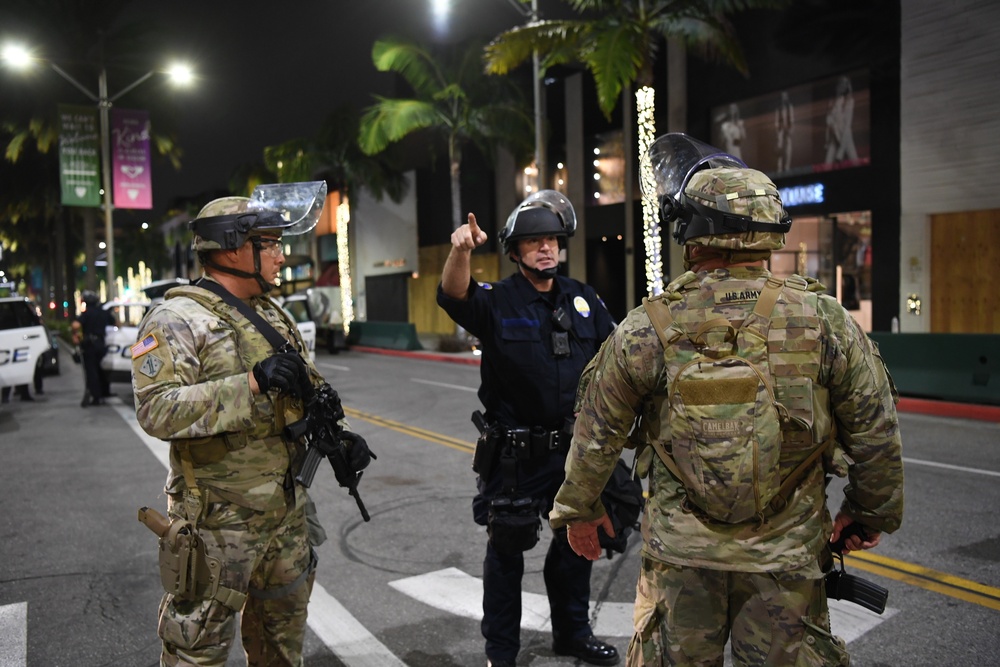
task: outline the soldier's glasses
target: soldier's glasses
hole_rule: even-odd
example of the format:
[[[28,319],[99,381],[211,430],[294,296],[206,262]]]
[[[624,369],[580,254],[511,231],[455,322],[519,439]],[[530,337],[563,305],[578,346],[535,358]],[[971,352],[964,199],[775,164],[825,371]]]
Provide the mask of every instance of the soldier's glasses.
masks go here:
[[[266,253],[274,257],[276,257],[283,254],[283,246],[280,238],[268,238],[260,237],[254,240],[254,244],[262,253]]]

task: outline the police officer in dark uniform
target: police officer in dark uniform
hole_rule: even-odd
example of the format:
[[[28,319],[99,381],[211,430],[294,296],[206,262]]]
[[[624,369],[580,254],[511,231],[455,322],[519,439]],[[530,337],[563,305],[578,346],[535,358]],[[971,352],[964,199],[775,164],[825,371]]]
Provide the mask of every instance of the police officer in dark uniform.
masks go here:
[[[106,352],[105,339],[105,328],[114,323],[113,315],[102,309],[99,296],[95,292],[87,290],[81,296],[86,309],[71,324],[73,343],[79,347],[81,353],[85,378],[85,391],[80,407],[102,404],[106,393],[104,376],[100,364]]]
[[[470,254],[487,240],[470,212],[467,223],[455,231],[438,292],[438,303],[452,319],[480,340],[483,350],[479,396],[485,410],[475,462],[479,490],[473,502],[474,521],[488,527],[489,538],[483,572],[484,593],[482,631],[486,641],[487,665],[513,667],[520,647],[521,583],[524,566],[523,552],[537,543],[541,515],[547,515],[564,476],[564,464],[571,437],[574,401],[581,373],[616,324],[593,288],[557,274],[560,244],[576,230],[575,212],[564,194],[545,189],[529,197],[513,211],[499,237],[504,251],[520,271],[492,285],[471,280]],[[576,555],[568,544],[565,529],[555,532],[545,559],[544,577],[551,610],[554,652],[600,666],[618,663],[618,649],[594,637],[589,622],[590,562]]]

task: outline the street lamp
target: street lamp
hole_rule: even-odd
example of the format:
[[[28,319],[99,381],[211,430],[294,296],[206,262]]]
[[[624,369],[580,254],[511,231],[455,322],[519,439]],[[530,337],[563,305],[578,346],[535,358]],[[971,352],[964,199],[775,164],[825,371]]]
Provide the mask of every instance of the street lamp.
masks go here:
[[[102,62],[98,78],[98,91],[96,95],[58,65],[50,61],[42,61],[47,63],[52,69],[98,105],[100,117],[100,137],[102,172],[103,201],[107,252],[107,299],[112,300],[115,295],[114,239],[110,145],[109,111],[113,102],[132,90],[156,74],[158,70],[149,71],[112,96],[108,95],[106,70]],[[15,67],[23,69],[40,60],[23,47],[11,44],[4,47],[0,58]],[[172,80],[181,85],[189,83],[192,79],[192,72],[186,65],[176,64],[163,72]]]

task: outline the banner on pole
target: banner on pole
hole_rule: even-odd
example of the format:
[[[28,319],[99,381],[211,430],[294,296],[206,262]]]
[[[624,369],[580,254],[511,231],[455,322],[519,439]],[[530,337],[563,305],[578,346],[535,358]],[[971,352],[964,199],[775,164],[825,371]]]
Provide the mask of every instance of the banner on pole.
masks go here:
[[[101,204],[100,186],[99,143],[99,125],[97,109],[93,107],[73,105],[58,105],[59,129],[59,162],[61,193],[61,203],[66,206],[97,207]]]
[[[145,111],[120,109],[111,109],[111,146],[114,204],[116,208],[129,209],[152,209],[150,141],[150,131],[149,114]]]

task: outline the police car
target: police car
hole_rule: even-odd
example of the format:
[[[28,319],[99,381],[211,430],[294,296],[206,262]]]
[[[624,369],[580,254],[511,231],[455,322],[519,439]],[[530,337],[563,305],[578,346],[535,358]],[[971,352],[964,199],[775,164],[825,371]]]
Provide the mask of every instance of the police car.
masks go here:
[[[101,362],[101,366],[110,382],[122,382],[131,383],[132,362],[131,357],[131,346],[137,342],[139,324],[147,312],[162,299],[158,297],[149,302],[114,301],[104,304],[103,308],[111,313],[115,323],[107,325],[105,338],[106,352]],[[316,326],[311,320],[303,321],[296,311],[290,308],[285,309],[296,323],[312,360],[315,361]],[[147,294],[152,293],[147,288]]]
[[[42,324],[31,302],[23,297],[0,297],[0,386],[14,386],[32,383],[36,366],[41,363],[43,355],[51,346],[48,332]]]
[[[306,294],[300,293],[276,298],[278,302],[296,323],[297,327],[309,353],[310,359],[315,362],[315,349],[317,337],[317,327],[312,315],[312,311]]]

